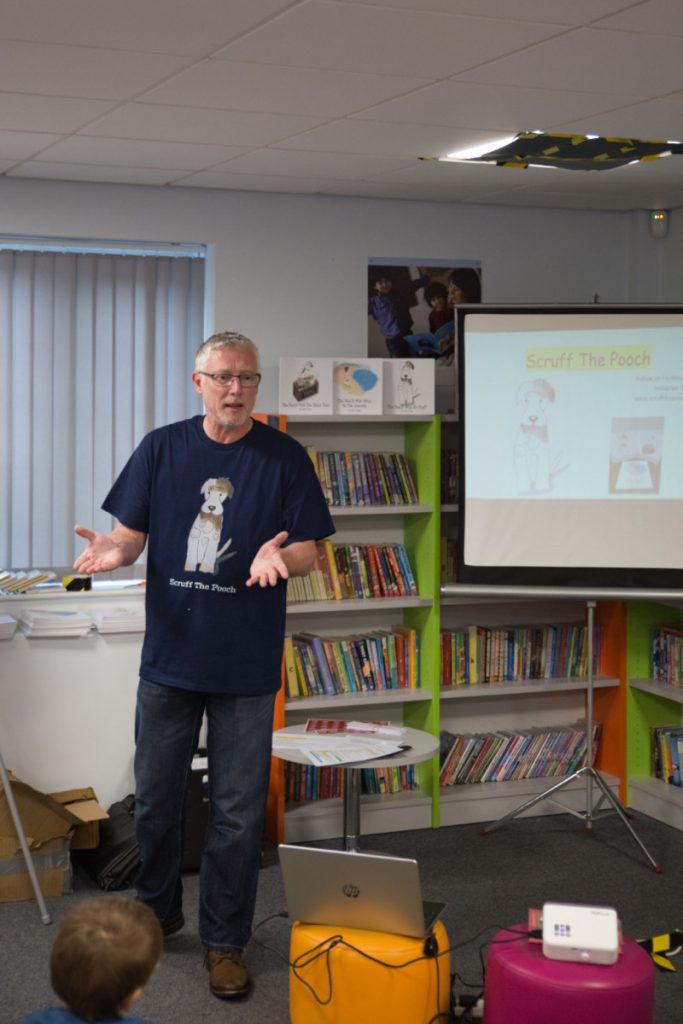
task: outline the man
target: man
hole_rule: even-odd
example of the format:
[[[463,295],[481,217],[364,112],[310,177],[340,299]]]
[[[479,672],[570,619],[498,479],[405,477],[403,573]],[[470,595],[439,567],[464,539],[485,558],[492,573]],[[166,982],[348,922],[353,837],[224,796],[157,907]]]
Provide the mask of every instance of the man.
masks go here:
[[[143,861],[137,881],[137,897],[154,910],[167,936],[183,928],[181,865],[183,800],[204,711],[208,722],[207,744],[210,812],[200,871],[199,935],[206,952],[211,991],[220,998],[245,995],[251,982],[242,954],[251,934],[270,761],[274,698],[280,683],[287,577],[310,572],[316,557],[315,541],[335,531],[309,456],[293,438],[251,419],[260,380],[258,352],[253,342],[236,332],[213,335],[198,349],[192,380],[204,403],[204,415],[154,430],[138,446],[102,505],[118,522],[109,534],[98,534],[77,525],[76,532],[90,542],[73,567],[84,573],[108,571],[133,563],[147,544],[146,625],[136,709],[135,736],[136,831]]]

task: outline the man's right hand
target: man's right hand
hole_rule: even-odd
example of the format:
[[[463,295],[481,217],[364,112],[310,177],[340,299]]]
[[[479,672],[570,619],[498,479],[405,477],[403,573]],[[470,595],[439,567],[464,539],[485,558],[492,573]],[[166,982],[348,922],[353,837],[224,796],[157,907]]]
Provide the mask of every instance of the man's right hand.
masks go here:
[[[115,542],[109,534],[99,534],[83,526],[76,525],[74,529],[76,534],[88,541],[88,546],[75,561],[73,566],[76,571],[88,574],[111,571],[120,567],[124,564],[124,552],[120,545]]]
[[[146,534],[132,530],[119,523],[110,534],[100,534],[80,525],[75,526],[75,533],[88,541],[88,546],[74,563],[74,570],[88,574],[111,571],[126,565],[131,565],[143,551],[146,541]]]

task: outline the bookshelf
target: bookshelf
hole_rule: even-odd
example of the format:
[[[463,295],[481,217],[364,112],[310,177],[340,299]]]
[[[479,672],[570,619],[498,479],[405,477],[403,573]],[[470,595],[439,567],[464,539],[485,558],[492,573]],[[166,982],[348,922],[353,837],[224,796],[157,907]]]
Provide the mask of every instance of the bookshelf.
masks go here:
[[[637,602],[629,605],[627,612],[626,648],[628,685],[627,697],[628,803],[634,808],[678,829],[683,829],[683,789],[653,777],[651,760],[651,729],[656,726],[683,724],[683,688],[651,679],[652,629],[665,623],[683,623],[683,612],[680,608]]]
[[[569,724],[585,716],[586,680],[560,679],[439,688],[440,630],[474,622],[485,625],[577,622],[585,620],[585,603],[575,599],[567,602],[481,601],[440,596],[441,535],[445,523],[451,536],[456,537],[456,502],[443,502],[440,485],[442,444],[455,448],[458,418],[451,414],[426,418],[362,417],[289,418],[286,429],[303,444],[321,451],[404,451],[408,458],[418,491],[418,503],[410,506],[331,508],[336,527],[335,543],[405,543],[417,582],[417,597],[301,602],[288,607],[287,631],[342,635],[402,623],[420,631],[420,689],[285,698],[284,685],[278,700],[276,727],[300,723],[311,717],[383,719],[439,734],[440,727],[480,732],[515,726]],[[419,766],[420,792],[362,796],[361,829],[362,834],[493,820],[549,786],[547,778],[440,788],[437,759]],[[612,621],[612,605],[603,604],[596,610],[596,620],[606,626],[600,673],[595,682],[596,720],[602,724],[602,739],[597,766],[615,792],[625,777],[625,703],[620,682],[625,672],[619,620]],[[341,835],[341,800],[335,798],[285,805],[285,764],[274,759],[267,832],[272,839],[293,841],[324,840]],[[575,790],[567,786],[565,803],[581,805],[585,789],[579,781]],[[542,802],[537,812],[548,813],[553,808]]]
[[[404,625],[419,631],[419,670],[421,685],[418,689],[379,690],[289,698],[281,691],[276,712],[276,727],[301,723],[309,717],[384,719],[438,735],[439,540],[440,418],[434,417],[327,416],[322,418],[288,417],[286,430],[305,446],[321,451],[376,452],[402,452],[408,458],[419,501],[406,505],[332,506],[331,510],[337,531],[331,541],[335,544],[404,544],[417,585],[416,596],[296,602],[288,605],[287,633],[302,632],[336,637]],[[297,841],[334,838],[341,834],[341,799],[312,800],[290,805],[285,804],[285,764],[274,759],[267,827],[271,839]],[[420,791],[363,796],[361,804],[361,833],[430,827],[437,823],[438,767],[431,760],[419,766]]]

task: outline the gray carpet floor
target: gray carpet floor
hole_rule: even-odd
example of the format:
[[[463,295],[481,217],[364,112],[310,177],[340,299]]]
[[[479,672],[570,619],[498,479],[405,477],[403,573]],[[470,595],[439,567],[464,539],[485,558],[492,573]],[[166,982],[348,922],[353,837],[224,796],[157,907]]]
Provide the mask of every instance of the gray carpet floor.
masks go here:
[[[638,814],[632,820],[638,834],[664,872],[655,873],[622,823],[615,816],[600,820],[590,836],[571,815],[561,814],[537,818],[517,818],[486,837],[481,835],[479,824],[365,837],[365,846],[374,850],[419,860],[425,898],[447,902],[443,918],[453,950],[451,962],[458,994],[480,991],[487,943],[498,928],[524,921],[529,907],[540,907],[546,901],[615,906],[626,937],[641,938],[683,928],[683,833]],[[155,1024],[187,1024],[230,1021],[236,1024],[288,1024],[289,982],[287,961],[290,927],[275,848],[266,847],[260,878],[254,936],[247,953],[255,985],[247,999],[225,1003],[209,994],[196,927],[197,876],[185,875],[185,930],[167,940],[164,954],[137,1007],[139,1014]],[[73,894],[47,901],[54,923],[45,927],[34,901],[0,905],[0,1024],[15,1024],[29,1011],[55,1003],[49,984],[48,958],[57,923],[74,901],[102,893],[83,877],[77,875]],[[683,1023],[683,953],[679,954],[676,972],[656,972],[654,1024]]]

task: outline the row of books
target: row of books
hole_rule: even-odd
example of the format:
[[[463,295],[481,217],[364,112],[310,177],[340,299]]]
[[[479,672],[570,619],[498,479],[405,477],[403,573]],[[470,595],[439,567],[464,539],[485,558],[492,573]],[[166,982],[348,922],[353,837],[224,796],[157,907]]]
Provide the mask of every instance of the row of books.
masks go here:
[[[386,630],[378,630],[353,636],[339,637],[321,636],[305,632],[285,636],[284,646],[285,680],[286,695],[290,698],[404,688],[420,688],[420,638],[416,629],[399,625]]]
[[[676,625],[663,625],[656,628],[652,631],[652,662],[651,676],[655,680],[679,687],[683,686],[683,628],[680,623]]]
[[[333,544],[328,539],[317,544],[317,567],[308,576],[291,578],[288,584],[288,600],[293,603],[309,600],[338,600],[413,596],[417,594],[416,582],[404,544]]]
[[[652,750],[653,772],[654,777],[677,786],[683,786],[683,726],[669,726],[654,727],[651,732],[652,740]]]
[[[285,766],[285,801],[291,805],[308,801],[343,797],[344,788],[345,769],[341,767],[325,767],[319,768],[287,762]],[[368,794],[396,793],[415,790],[419,788],[417,769],[413,764],[374,769],[361,769],[361,792]]]
[[[308,445],[307,450],[315,468],[324,494],[329,505],[335,507],[374,506],[418,504],[417,492],[406,455],[399,452],[360,452],[338,451],[320,452]]]
[[[457,503],[458,499],[459,487],[458,452],[453,449],[442,448],[441,452],[440,499],[442,504],[452,504]]]
[[[587,755],[587,736],[586,723],[579,722],[569,726],[545,727],[475,734],[453,734],[444,729],[440,735],[440,786],[449,786],[474,783],[509,781],[541,777],[561,777],[571,774],[583,766]],[[594,724],[593,754],[595,761],[600,735],[600,724]]]
[[[49,570],[35,570],[20,571],[1,569],[0,574],[0,594],[15,594],[24,593],[39,585],[55,579],[55,573]]]
[[[585,678],[587,674],[587,628],[584,623],[555,625],[515,626],[503,628],[472,625],[462,630],[446,630],[441,632],[440,666],[440,686],[455,686],[504,681],[561,678]],[[594,672],[598,669],[605,628],[597,624],[594,630]]]

